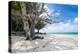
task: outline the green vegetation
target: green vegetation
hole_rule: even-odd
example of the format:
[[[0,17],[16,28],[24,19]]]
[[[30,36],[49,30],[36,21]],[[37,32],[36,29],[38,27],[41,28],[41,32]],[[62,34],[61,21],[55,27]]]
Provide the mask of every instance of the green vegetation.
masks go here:
[[[38,21],[35,26],[35,29],[39,30],[37,32],[38,34],[40,29],[41,29],[46,25],[42,20],[38,20]]]
[[[37,29],[38,31],[39,34],[39,30],[43,28],[46,24],[43,22],[48,22],[48,19],[43,18],[39,17],[42,13],[46,13],[48,15],[45,17],[49,16],[47,12],[47,10],[45,10],[44,5],[46,4],[41,3],[37,3],[33,2],[35,3],[29,2],[24,2],[12,1],[11,4],[11,10],[14,10],[10,12],[14,14],[11,14],[11,31],[24,31],[25,32],[26,40],[27,38],[31,40],[32,39],[35,37],[35,31],[33,30]],[[37,21],[36,25],[35,22],[35,21]],[[19,15],[19,13],[20,13],[20,14]],[[27,17],[27,15],[28,15],[28,16]],[[39,20],[40,19],[42,20]]]
[[[11,30],[14,31],[23,31],[23,25],[22,18],[17,16],[11,16]]]
[[[20,10],[21,10],[20,2],[16,1],[12,1],[11,4],[11,8],[19,11]]]
[[[22,18],[20,16],[12,15],[11,13],[11,31],[23,31],[23,25]],[[20,2],[16,1],[12,1],[11,4],[11,11],[12,9],[19,12],[20,10],[21,12],[21,9]]]

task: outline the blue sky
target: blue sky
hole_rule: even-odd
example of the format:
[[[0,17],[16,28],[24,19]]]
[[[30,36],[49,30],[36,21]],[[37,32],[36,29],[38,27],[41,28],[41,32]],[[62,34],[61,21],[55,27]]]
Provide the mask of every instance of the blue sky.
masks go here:
[[[44,6],[46,7],[45,8],[52,17],[51,18],[53,22],[52,24],[47,24],[44,28],[39,31],[48,33],[57,32],[78,32],[78,6],[76,5],[60,4],[48,4]],[[57,23],[53,21],[55,21],[59,22]]]
[[[61,15],[56,18],[61,19],[65,22],[68,20],[72,20],[71,21],[75,19],[76,16],[77,18],[78,12],[78,6],[76,5],[72,5],[60,4],[48,4],[48,8],[51,10],[56,10],[51,14],[54,14],[56,12],[61,13],[59,14]]]

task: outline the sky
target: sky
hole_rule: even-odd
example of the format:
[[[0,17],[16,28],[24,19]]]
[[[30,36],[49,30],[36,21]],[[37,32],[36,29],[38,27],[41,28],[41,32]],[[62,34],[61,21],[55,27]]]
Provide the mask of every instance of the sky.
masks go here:
[[[42,29],[39,31],[42,32],[50,33],[57,32],[78,32],[78,6],[76,5],[60,4],[46,4],[44,8],[49,12],[47,13],[53,17],[49,18],[52,19],[52,24],[48,24]]]

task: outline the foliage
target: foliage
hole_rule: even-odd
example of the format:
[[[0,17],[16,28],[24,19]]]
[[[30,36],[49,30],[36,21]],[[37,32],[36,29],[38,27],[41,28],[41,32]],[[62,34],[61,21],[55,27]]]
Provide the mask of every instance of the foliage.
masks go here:
[[[14,31],[23,31],[23,23],[21,17],[15,16],[11,16],[11,30]]]
[[[43,19],[42,20],[38,20],[40,17],[39,17],[43,12],[46,12],[47,13],[46,11],[44,11],[44,6],[45,4],[42,3],[32,3],[32,2],[28,2],[26,3],[26,2],[24,2],[27,5],[25,6],[26,7],[26,10],[23,11],[26,11],[26,14],[30,13],[29,14],[35,14],[36,16],[35,17],[32,17],[31,15],[29,19],[31,21],[31,23],[33,22],[34,23],[35,21],[37,21],[36,25],[35,24],[32,24],[32,25],[35,25],[35,27],[38,31],[43,28],[46,24],[43,21],[47,21],[47,20]],[[24,27],[23,27],[23,23],[21,17],[18,17],[18,16],[13,16],[11,17],[12,30],[15,30],[15,31],[22,31]],[[11,9],[15,9],[16,11],[21,11],[22,8],[21,8],[21,3],[17,1],[13,1],[11,2]],[[32,26],[33,30],[35,29]],[[34,21],[34,22],[33,21]]]
[[[17,10],[21,10],[20,2],[16,1],[12,1],[11,4],[11,8]]]
[[[23,25],[22,18],[19,16],[17,16],[11,15],[11,30],[14,31],[23,31]],[[16,1],[12,1],[11,4],[11,9],[14,9],[16,11],[21,11],[21,9],[20,2]]]
[[[38,20],[35,26],[35,30],[36,29],[38,30],[38,34],[40,29],[41,29],[46,25],[42,20]]]

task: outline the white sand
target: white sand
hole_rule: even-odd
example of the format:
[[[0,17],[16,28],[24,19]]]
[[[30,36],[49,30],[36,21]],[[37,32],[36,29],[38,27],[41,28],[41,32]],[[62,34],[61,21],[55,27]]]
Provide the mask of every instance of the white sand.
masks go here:
[[[12,47],[12,51],[15,52],[29,52],[42,51],[46,51],[59,50],[68,50],[77,49],[78,46],[76,45],[78,44],[77,37],[76,38],[72,38],[67,36],[62,35],[58,36],[59,35],[50,36],[42,35],[40,36],[44,36],[44,39],[38,39],[31,41],[27,40],[26,42],[25,37],[16,36],[18,37],[14,36],[12,36],[12,44],[13,42]],[[19,39],[19,40],[18,41],[18,39]]]

